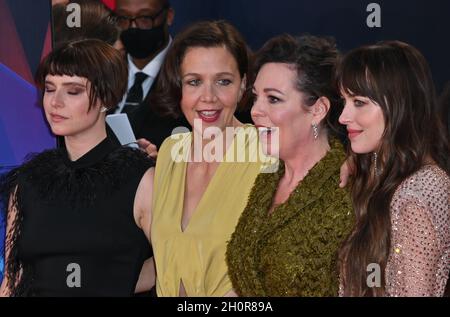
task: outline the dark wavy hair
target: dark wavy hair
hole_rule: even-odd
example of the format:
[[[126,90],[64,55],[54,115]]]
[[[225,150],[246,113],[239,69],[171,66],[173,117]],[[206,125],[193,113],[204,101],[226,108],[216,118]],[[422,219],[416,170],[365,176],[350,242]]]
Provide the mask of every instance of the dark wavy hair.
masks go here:
[[[397,41],[385,41],[375,45],[358,48],[347,53],[338,66],[336,76],[338,88],[350,95],[358,95],[367,97],[378,104],[383,112],[385,128],[377,153],[379,158],[374,161],[372,153],[357,154],[349,150],[350,159],[355,163],[355,169],[352,190],[352,196],[356,217],[356,226],[340,251],[340,268],[345,296],[381,296],[385,294],[385,269],[389,253],[391,234],[390,205],[395,191],[402,182],[428,162],[433,162],[450,175],[450,167],[448,135],[444,130],[439,115],[435,90],[430,69],[423,55],[413,46]],[[378,263],[382,270],[382,286],[378,288],[369,288],[366,283],[367,273],[366,268],[369,263]],[[379,173],[375,173],[375,162]]]
[[[243,37],[236,28],[224,20],[218,21],[204,21],[193,24],[177,35],[171,47],[168,52],[161,69],[155,89],[149,99],[152,106],[160,114],[178,118],[182,116],[180,105],[182,94],[181,69],[181,65],[186,53],[189,48],[198,47],[208,48],[217,47],[224,47],[229,51],[236,61],[241,78],[245,76],[249,79],[249,61],[250,51]],[[237,108],[247,104],[248,98],[248,88],[246,91]]]
[[[255,55],[252,67],[252,74],[255,76],[264,65],[268,63],[284,63],[292,66],[297,73],[295,84],[295,88],[300,92],[305,93],[305,105],[310,108],[320,97],[326,97],[330,102],[330,108],[325,119],[320,123],[330,132],[342,136],[344,132],[343,126],[338,123],[338,118],[342,109],[342,105],[339,93],[334,84],[334,76],[335,68],[339,55],[334,38],[328,37],[320,37],[309,35],[304,35],[297,37],[287,34],[283,34],[275,37],[269,40]],[[254,82],[255,78],[251,80]]]
[[[40,64],[36,73],[35,82],[42,92],[45,86],[45,79],[47,75],[58,75],[77,76],[86,78],[90,82],[89,97],[89,110],[95,105],[98,99],[108,110],[114,108],[121,100],[126,91],[128,76],[128,70],[126,62],[122,57],[120,53],[110,45],[102,41],[95,39],[87,39],[67,43],[54,50],[46,56]]]
[[[118,40],[120,32],[112,12],[109,8],[100,1],[96,0],[73,0],[66,4],[57,4],[52,7],[53,40],[56,48],[68,42],[91,38],[98,39],[112,45]],[[67,20],[73,12],[66,10],[68,4],[78,4],[80,7],[80,27],[71,27],[67,24]]]

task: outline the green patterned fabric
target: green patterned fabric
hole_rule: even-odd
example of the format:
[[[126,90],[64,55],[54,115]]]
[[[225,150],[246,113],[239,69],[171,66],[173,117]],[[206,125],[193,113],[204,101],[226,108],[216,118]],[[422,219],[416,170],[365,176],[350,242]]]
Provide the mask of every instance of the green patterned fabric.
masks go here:
[[[257,178],[251,192],[248,203],[229,242],[226,255],[230,278],[235,291],[241,296],[338,296],[337,251],[349,233],[354,221],[354,216],[349,191],[338,188],[340,168],[346,157],[342,145],[336,140],[332,140],[330,150],[324,158],[313,167],[305,178],[291,194],[287,201],[276,208],[270,216],[268,213],[280,179],[284,174],[284,163],[281,161],[279,172],[268,174],[260,174]]]

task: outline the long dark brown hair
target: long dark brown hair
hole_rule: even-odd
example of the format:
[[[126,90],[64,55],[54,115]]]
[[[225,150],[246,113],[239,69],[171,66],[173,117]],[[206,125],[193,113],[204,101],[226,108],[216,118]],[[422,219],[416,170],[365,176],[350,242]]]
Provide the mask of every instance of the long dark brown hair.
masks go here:
[[[389,41],[359,48],[348,52],[339,63],[336,74],[337,84],[340,89],[350,95],[357,95],[367,97],[378,104],[383,112],[385,128],[379,147],[376,151],[377,160],[373,159],[373,153],[357,154],[349,149],[349,156],[355,167],[352,189],[352,196],[356,217],[356,225],[340,252],[340,269],[345,296],[383,296],[385,292],[385,269],[390,249],[391,230],[390,205],[395,191],[402,182],[429,161],[436,164],[450,175],[450,168],[448,135],[439,118],[435,89],[429,67],[423,55],[415,48],[403,42]],[[381,266],[382,286],[371,288],[367,285],[367,266],[371,263],[377,263]]]

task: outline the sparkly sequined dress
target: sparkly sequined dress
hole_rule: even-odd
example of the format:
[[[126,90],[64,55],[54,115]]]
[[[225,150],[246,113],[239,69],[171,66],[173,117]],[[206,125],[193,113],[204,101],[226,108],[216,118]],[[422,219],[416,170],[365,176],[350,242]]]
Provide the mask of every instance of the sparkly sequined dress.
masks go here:
[[[445,172],[435,165],[427,165],[403,182],[395,192],[391,205],[391,221],[392,225],[391,242],[391,248],[386,269],[386,296],[443,296],[448,278],[450,266],[450,179]]]
[[[436,165],[426,165],[402,182],[395,192],[391,204],[391,246],[385,272],[385,296],[444,296],[449,275],[450,263],[450,179],[446,173]],[[342,284],[340,288],[340,296],[344,294]]]

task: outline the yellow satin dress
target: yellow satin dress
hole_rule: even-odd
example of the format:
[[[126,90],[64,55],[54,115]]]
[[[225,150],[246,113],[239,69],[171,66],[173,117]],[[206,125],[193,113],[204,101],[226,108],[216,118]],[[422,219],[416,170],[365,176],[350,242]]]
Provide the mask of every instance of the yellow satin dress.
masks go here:
[[[225,259],[226,247],[244,208],[255,179],[262,169],[268,166],[267,160],[258,149],[258,133],[253,125],[244,125],[234,136],[232,141],[208,186],[183,233],[181,228],[187,165],[187,159],[190,155],[192,140],[192,133],[177,134],[166,139],[159,150],[155,173],[151,233],[151,240],[155,259],[157,275],[156,287],[158,296],[179,296],[180,284],[184,286],[187,296],[222,296],[232,290],[232,285],[227,273],[227,267]],[[259,153],[255,159],[255,152]]]

